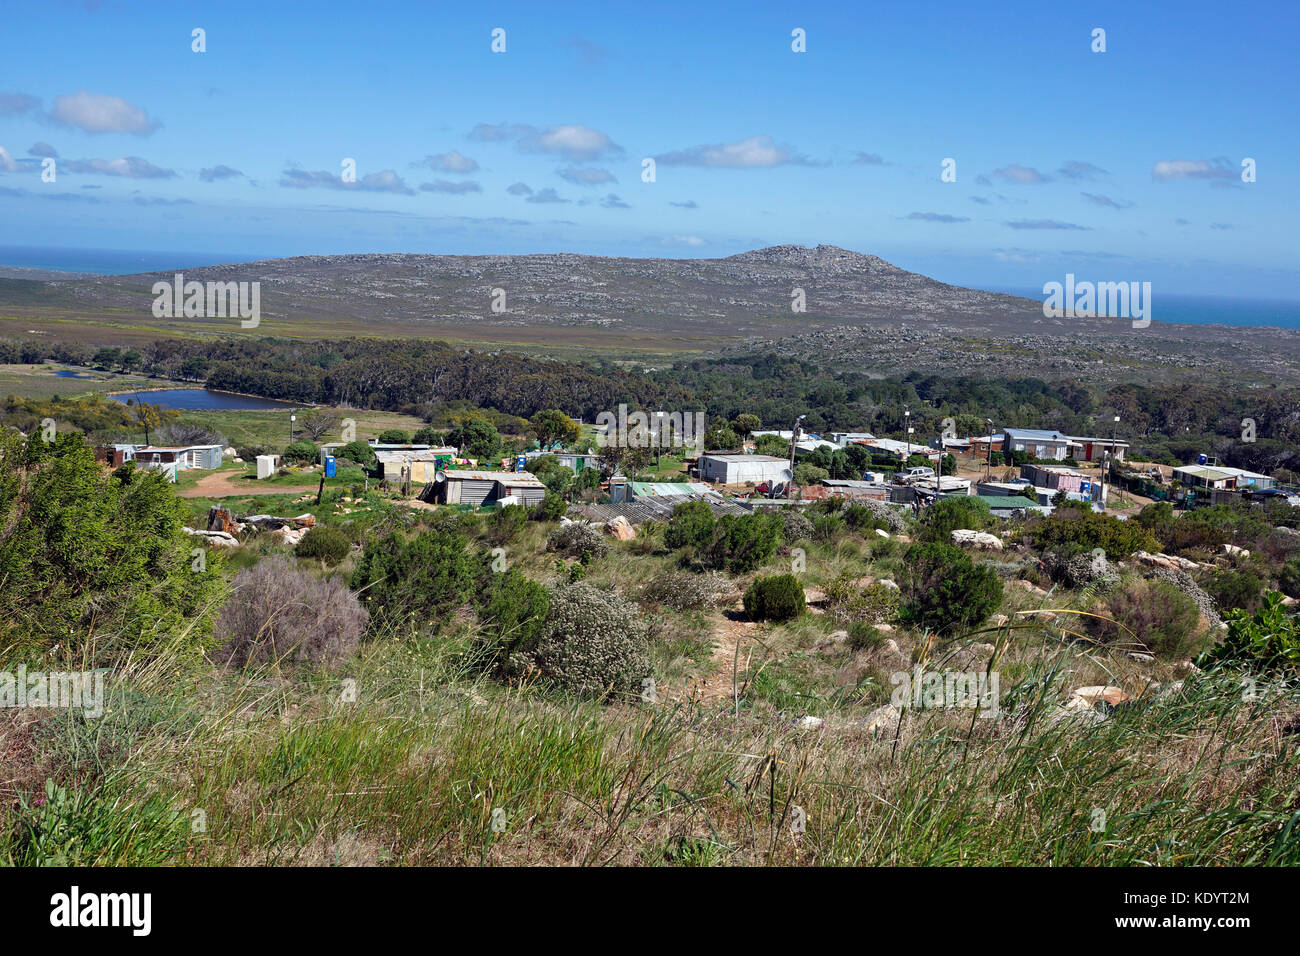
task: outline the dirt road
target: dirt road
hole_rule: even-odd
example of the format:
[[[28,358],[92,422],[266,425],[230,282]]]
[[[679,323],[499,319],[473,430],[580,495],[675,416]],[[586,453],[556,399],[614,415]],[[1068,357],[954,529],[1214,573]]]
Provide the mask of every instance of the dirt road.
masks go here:
[[[318,489],[319,479],[309,484],[298,485],[268,484],[247,480],[243,472],[233,471],[218,471],[200,478],[195,485],[177,492],[181,497],[192,498],[217,498],[237,496],[249,496],[265,494],[300,494],[306,492],[314,492]]]

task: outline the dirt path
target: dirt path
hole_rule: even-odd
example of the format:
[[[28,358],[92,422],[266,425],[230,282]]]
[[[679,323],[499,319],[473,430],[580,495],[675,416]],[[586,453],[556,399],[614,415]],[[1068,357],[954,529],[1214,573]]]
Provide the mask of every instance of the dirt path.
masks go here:
[[[195,485],[178,492],[181,497],[192,498],[217,498],[239,496],[251,496],[265,494],[300,494],[306,492],[316,492],[320,479],[309,485],[263,485],[245,480],[243,472],[231,471],[211,473],[201,478]]]

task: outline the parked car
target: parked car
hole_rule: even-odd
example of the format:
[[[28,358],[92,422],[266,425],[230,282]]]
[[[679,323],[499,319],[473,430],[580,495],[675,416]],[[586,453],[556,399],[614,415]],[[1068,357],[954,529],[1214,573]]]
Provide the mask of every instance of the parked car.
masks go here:
[[[936,475],[933,468],[921,466],[904,469],[899,475],[900,479],[904,481],[909,481],[920,478],[932,478]]]

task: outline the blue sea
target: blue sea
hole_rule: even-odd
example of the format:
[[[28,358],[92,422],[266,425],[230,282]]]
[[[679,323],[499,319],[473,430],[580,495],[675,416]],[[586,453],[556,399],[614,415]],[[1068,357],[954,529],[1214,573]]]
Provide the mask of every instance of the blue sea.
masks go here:
[[[272,256],[225,253],[203,253],[199,252],[79,249],[0,246],[0,266],[19,267],[107,275],[125,275],[190,268],[230,263],[254,261]]]
[[[1251,299],[1171,294],[1161,294],[1157,292],[1152,297],[1151,319],[1160,322],[1187,324],[1217,324],[1233,326],[1267,326],[1292,329],[1300,328],[1300,301],[1269,299]],[[1002,292],[1042,301],[1044,297],[1041,289],[1011,288],[998,288],[989,291]]]

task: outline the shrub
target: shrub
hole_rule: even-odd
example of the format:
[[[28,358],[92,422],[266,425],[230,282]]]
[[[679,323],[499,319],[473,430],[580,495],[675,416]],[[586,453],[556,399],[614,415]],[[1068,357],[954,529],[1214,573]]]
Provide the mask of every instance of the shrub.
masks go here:
[[[852,527],[861,530],[871,527],[882,528],[892,534],[900,533],[906,530],[907,524],[905,517],[899,509],[880,501],[865,499],[852,504],[845,510],[845,516]],[[865,520],[868,513],[872,519],[870,526]]]
[[[825,587],[828,616],[837,624],[846,626],[855,622],[886,623],[893,621],[897,617],[900,592],[876,581],[864,587],[859,586],[855,574],[845,571]]]
[[[642,589],[640,600],[643,605],[655,605],[677,611],[693,610],[710,606],[728,584],[713,572],[701,574],[671,570],[662,573],[652,580]]]
[[[345,558],[351,550],[351,540],[342,529],[334,525],[316,525],[308,530],[295,547],[295,553],[299,558],[318,559],[330,565],[336,564]]]
[[[1085,618],[1089,631],[1103,642],[1136,643],[1142,648],[1160,656],[1181,658],[1186,656],[1194,642],[1200,614],[1195,602],[1169,581],[1134,579],[1112,590],[1103,601],[1105,620],[1094,617]]]
[[[507,505],[493,509],[486,519],[486,531],[489,541],[496,545],[503,545],[511,542],[526,525],[529,517],[529,510],[521,505]]]
[[[336,459],[352,461],[364,466],[368,466],[375,461],[374,451],[368,443],[361,441],[352,441],[336,449],[335,454]]]
[[[734,573],[745,573],[756,569],[775,553],[781,542],[782,520],[775,515],[765,514],[750,514],[740,516],[724,515],[718,522],[714,530],[714,538],[706,552],[706,565],[715,568],[725,568]]]
[[[1228,633],[1224,640],[1201,655],[1195,663],[1202,668],[1243,670],[1269,677],[1295,678],[1300,675],[1300,621],[1284,607],[1281,593],[1269,591],[1265,594],[1260,607],[1252,613],[1240,609],[1228,613]]]
[[[377,439],[378,443],[383,444],[408,444],[412,441],[409,434],[402,430],[393,428],[381,431]]]
[[[1159,549],[1159,544],[1151,532],[1135,521],[1121,521],[1111,516],[1094,512],[1086,506],[1074,507],[1071,502],[1049,516],[1035,521],[1029,529],[1035,545],[1043,550],[1058,549],[1068,556],[1097,548],[1104,550],[1108,559],[1117,560],[1124,558],[1139,550],[1154,551]]]
[[[541,502],[535,506],[533,514],[534,519],[540,521],[556,521],[567,514],[568,506],[562,496],[554,492],[548,491]]]
[[[827,469],[805,462],[796,465],[793,474],[793,480],[796,485],[816,485],[822,481],[830,478],[830,473]]]
[[[1300,598],[1300,556],[1289,558],[1284,564],[1279,576],[1279,583],[1282,593],[1293,598]]]
[[[849,626],[847,643],[851,650],[856,651],[871,650],[883,645],[886,639],[883,633],[878,630],[875,626],[865,621],[856,621]]]
[[[814,536],[818,541],[833,541],[843,532],[845,521],[837,514],[820,516],[813,520]]]
[[[215,603],[223,586],[220,552],[207,553],[207,573],[194,573],[192,551],[199,543],[182,530],[189,512],[162,475],[128,465],[111,473],[103,469],[80,434],[59,433],[52,444],[42,441],[39,430],[26,440],[11,428],[0,429],[0,648],[48,648],[56,643],[80,651],[81,645],[107,647],[110,634],[134,651],[183,633],[196,655],[210,634]]]
[[[705,548],[712,542],[716,520],[712,510],[705,501],[692,501],[677,505],[664,533],[664,543],[667,548],[675,550],[684,547],[690,547],[700,550]]]
[[[1254,611],[1262,602],[1262,597],[1266,583],[1262,577],[1250,570],[1223,570],[1213,573],[1205,585],[1205,589],[1214,600],[1221,612],[1240,609]]]
[[[445,527],[432,527],[411,540],[400,534],[373,538],[368,542],[352,580],[352,587],[360,591],[362,599],[371,610],[390,619],[411,615],[420,618],[420,623],[438,623],[438,619],[465,604],[474,586],[474,569],[463,534]]]
[[[947,544],[932,542],[914,545],[905,553],[901,587],[903,605],[901,609],[902,619],[915,625],[938,630],[976,626],[984,621],[1001,603],[1003,592],[1001,581],[992,569],[976,565],[964,551]]]
[[[315,664],[334,664],[353,652],[367,624],[368,613],[339,579],[326,579],[295,568],[285,557],[276,554],[235,575],[233,590],[216,623],[216,635],[224,642],[214,659],[229,666],[243,667],[250,663],[305,662]]]
[[[579,691],[600,695],[620,695],[640,690],[641,681],[651,674],[647,629],[635,607],[617,595],[585,582],[577,582],[557,589],[551,593],[549,614],[535,656],[536,663],[543,674]]]
[[[792,573],[756,578],[745,592],[743,602],[746,613],[753,621],[771,620],[782,621],[793,619],[803,613],[805,606],[805,594],[801,583]]]
[[[476,602],[476,609],[481,627],[479,646],[484,666],[495,669],[500,668],[514,655],[534,653],[544,632],[551,601],[547,589],[513,568],[490,575]]]
[[[779,513],[782,523],[784,540],[791,543],[803,540],[811,540],[814,533],[814,527],[812,521],[800,511],[793,508],[783,508]]]
[[[996,521],[987,503],[975,496],[956,495],[941,498],[922,512],[919,519],[921,539],[942,542],[951,542],[951,531],[960,529],[982,530],[993,525]]]
[[[308,440],[299,440],[287,446],[282,453],[282,457],[285,462],[297,464],[311,464],[319,461],[320,451],[317,445]]]
[[[602,532],[593,526],[574,522],[556,529],[549,537],[547,543],[547,550],[578,559],[584,563],[603,557],[609,552],[610,547]]]

